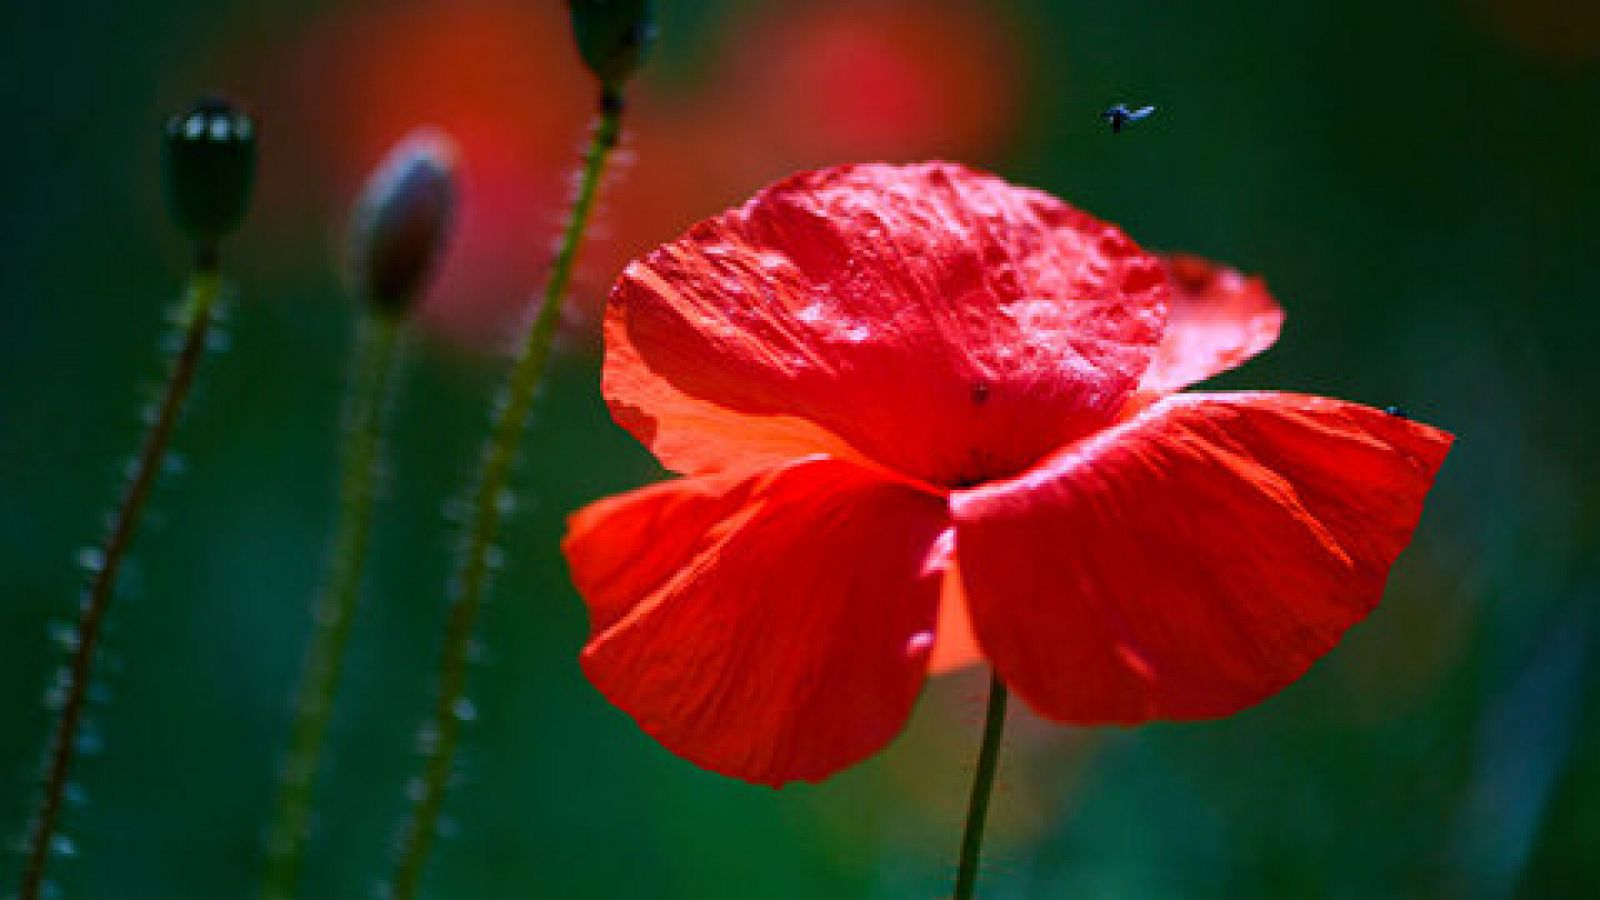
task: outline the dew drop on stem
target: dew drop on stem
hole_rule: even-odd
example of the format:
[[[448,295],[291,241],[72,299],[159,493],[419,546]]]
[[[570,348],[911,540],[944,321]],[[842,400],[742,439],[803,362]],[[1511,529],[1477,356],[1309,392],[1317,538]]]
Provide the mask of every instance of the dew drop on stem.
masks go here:
[[[70,653],[76,651],[80,641],[75,623],[57,620],[49,623],[47,627],[50,640],[57,645],[64,651]]]
[[[76,558],[78,566],[88,574],[98,574],[103,567],[105,562],[104,552],[98,547],[94,546],[85,546],[78,551]]]
[[[104,748],[104,741],[98,727],[89,722],[84,722],[81,726],[75,742],[77,753],[81,756],[91,756],[98,755]]]
[[[82,808],[88,806],[88,796],[86,791],[79,782],[68,782],[63,791],[64,800],[73,808]]]
[[[418,752],[423,755],[430,755],[436,750],[439,739],[438,729],[430,722],[419,729],[415,739]]]

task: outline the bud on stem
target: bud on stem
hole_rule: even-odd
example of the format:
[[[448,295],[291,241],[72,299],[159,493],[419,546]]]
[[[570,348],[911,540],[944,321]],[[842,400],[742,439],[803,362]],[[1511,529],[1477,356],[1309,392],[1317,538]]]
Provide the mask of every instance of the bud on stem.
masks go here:
[[[569,0],[569,9],[578,50],[586,66],[609,88],[619,87],[634,74],[654,43],[657,32],[653,0]]]
[[[247,212],[253,187],[256,163],[256,125],[246,113],[218,98],[203,98],[185,112],[170,117],[163,128],[163,159],[167,200],[176,223],[197,245],[201,269],[215,268],[216,243],[240,225]]]
[[[456,203],[457,152],[448,137],[434,129],[418,129],[395,146],[368,179],[358,199],[351,221],[348,263],[358,296],[375,312],[398,318],[408,313],[443,253],[453,222]]]

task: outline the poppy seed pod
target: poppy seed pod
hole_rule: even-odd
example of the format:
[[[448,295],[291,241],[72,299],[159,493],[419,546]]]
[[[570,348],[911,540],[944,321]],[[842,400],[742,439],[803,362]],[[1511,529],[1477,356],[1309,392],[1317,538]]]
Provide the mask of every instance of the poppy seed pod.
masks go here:
[[[352,216],[348,262],[357,293],[377,312],[400,317],[409,310],[442,253],[452,224],[456,198],[457,151],[451,139],[432,128],[414,131],[394,147],[365,183]]]
[[[653,44],[657,33],[653,0],[568,0],[576,43],[585,65],[608,87],[617,87],[634,74]]]
[[[194,240],[209,246],[238,227],[246,214],[254,181],[256,161],[256,125],[249,115],[223,99],[208,97],[197,102],[187,111],[170,117],[163,128],[163,159],[167,199],[173,215],[180,227]]]

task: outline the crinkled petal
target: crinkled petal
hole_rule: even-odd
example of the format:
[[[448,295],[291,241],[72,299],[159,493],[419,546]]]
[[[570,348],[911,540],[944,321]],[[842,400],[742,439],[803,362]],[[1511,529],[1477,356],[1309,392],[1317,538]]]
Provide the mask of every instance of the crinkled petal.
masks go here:
[[[606,357],[602,384],[615,420],[647,446],[667,468],[685,474],[744,472],[767,468],[809,455],[824,454],[847,460],[861,455],[839,437],[813,421],[793,415],[746,414],[685,393],[644,364],[635,348],[622,307],[613,301],[608,311],[605,329]]]
[[[698,224],[684,237],[629,266],[611,293],[604,390],[617,418],[674,470],[693,474],[747,468],[797,448],[841,456],[840,443],[881,465],[934,485],[960,485],[1015,474],[1067,441],[1110,423],[1143,374],[1162,329],[1168,285],[1162,262],[1134,245],[1121,231],[1042,194],[946,162],[905,166],[857,165],[800,174],[760,192],[745,206]]]
[[[1270,347],[1277,340],[1285,315],[1267,290],[1262,280],[1187,254],[1173,254],[1166,259],[1172,287],[1167,328],[1140,385],[1141,391],[1159,394],[1169,393],[1233,368]]]
[[[903,727],[928,669],[943,571],[932,547],[949,524],[944,498],[885,479],[851,463],[816,457],[743,478],[729,476],[682,479],[603,501],[575,516],[564,547],[576,583],[591,608],[591,637],[581,656],[584,669],[597,688],[668,749],[715,772],[775,786],[796,779],[817,780],[877,752]]]
[[[1378,603],[1391,565],[1409,541],[1427,492],[1453,438],[1437,429],[1362,406],[1331,399],[1272,393],[1174,394],[1127,421],[1065,450],[1022,478],[952,495],[959,560],[978,643],[1006,681],[1041,714],[1065,722],[1098,723],[1222,717],[1259,702],[1292,682]]]

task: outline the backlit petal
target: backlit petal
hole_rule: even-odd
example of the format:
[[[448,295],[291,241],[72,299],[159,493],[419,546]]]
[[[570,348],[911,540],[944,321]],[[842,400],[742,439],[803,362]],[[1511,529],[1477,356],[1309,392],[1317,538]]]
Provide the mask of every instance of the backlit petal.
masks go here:
[[[965,484],[1017,473],[1063,443],[1109,423],[1138,383],[1162,330],[1168,287],[1163,265],[1116,229],[1045,195],[949,163],[905,166],[857,165],[797,175],[760,192],[746,206],[705,222],[628,268],[612,292],[608,314],[605,391],[619,421],[647,443],[668,467],[690,474],[740,468],[768,458],[779,443],[842,456],[840,441],[887,468],[939,485]]]
[[[1141,391],[1166,394],[1235,367],[1276,343],[1285,315],[1267,290],[1262,280],[1190,255],[1175,254],[1166,258],[1172,286],[1167,329],[1141,382]]]
[[[942,586],[934,644],[929,662],[929,673],[935,675],[946,674],[982,661],[982,652],[973,633],[960,573],[954,554],[954,527],[942,534],[939,546],[946,570]]]
[[[944,499],[876,476],[850,463],[816,457],[745,478],[696,478],[674,481],[605,501],[577,515],[564,546],[576,583],[591,607],[591,638],[582,655],[583,668],[597,688],[667,748],[704,767],[731,776],[775,786],[796,779],[818,780],[877,751],[903,727],[927,672],[943,572],[932,548],[949,523]]]
[[[592,634],[599,634],[632,610],[638,602],[668,580],[697,553],[708,531],[743,505],[754,482],[749,479],[724,475],[672,480],[602,499],[571,515],[563,547],[569,561],[573,583],[588,605]]]
[[[636,349],[620,304],[611,304],[605,326],[606,357],[602,386],[615,420],[648,447],[666,467],[684,474],[708,474],[763,469],[809,455],[822,454],[849,459],[860,455],[836,435],[811,420],[790,415],[749,415],[685,393],[644,365]]]
[[[1009,684],[1043,715],[1066,722],[1089,723],[1218,717],[1257,703],[1295,680],[1379,601],[1391,564],[1408,542],[1432,482],[1453,438],[1437,429],[1356,404],[1286,393],[1174,394],[1127,421],[1067,449],[1021,478],[953,495],[958,552],[975,631],[986,654]]]

